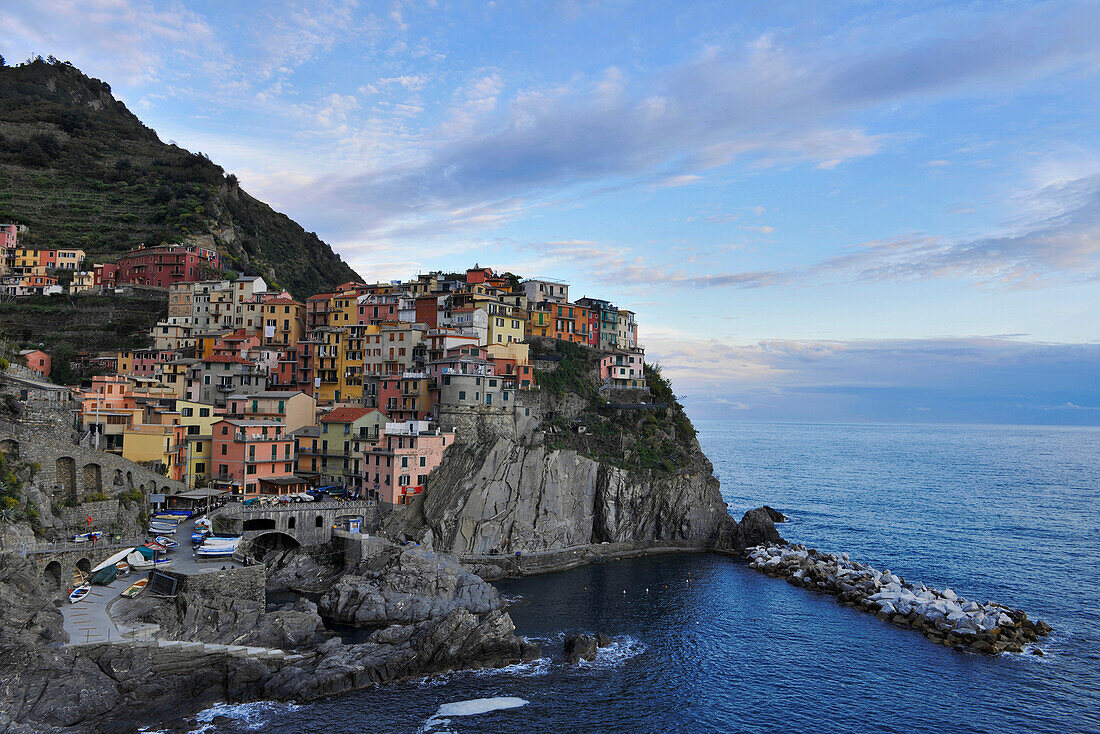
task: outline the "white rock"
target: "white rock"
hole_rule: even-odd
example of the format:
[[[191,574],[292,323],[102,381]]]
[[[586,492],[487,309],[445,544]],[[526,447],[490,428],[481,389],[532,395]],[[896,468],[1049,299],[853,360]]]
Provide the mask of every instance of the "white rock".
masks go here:
[[[948,588],[941,593],[942,597],[953,601],[957,599],[957,596],[955,592]]]

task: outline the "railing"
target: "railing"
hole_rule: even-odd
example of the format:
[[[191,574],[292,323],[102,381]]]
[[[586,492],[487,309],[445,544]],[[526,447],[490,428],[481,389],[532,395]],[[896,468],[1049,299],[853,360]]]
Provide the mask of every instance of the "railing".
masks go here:
[[[298,510],[329,510],[376,507],[378,503],[374,500],[349,500],[344,501],[300,502],[282,502],[270,505],[264,505],[240,506],[239,511],[245,513]],[[277,497],[277,495],[262,495],[260,496]]]
[[[121,541],[104,543],[100,542],[93,543],[89,541],[81,543],[70,541],[44,542],[29,544],[22,544],[14,548],[15,552],[22,556],[48,554],[73,551],[96,551],[127,548],[143,544],[146,540],[145,536],[132,536]]]
[[[256,434],[234,433],[234,440],[239,441],[247,441],[251,442],[256,441],[265,441],[269,442],[278,441],[288,441],[292,440],[291,435],[264,435]]]

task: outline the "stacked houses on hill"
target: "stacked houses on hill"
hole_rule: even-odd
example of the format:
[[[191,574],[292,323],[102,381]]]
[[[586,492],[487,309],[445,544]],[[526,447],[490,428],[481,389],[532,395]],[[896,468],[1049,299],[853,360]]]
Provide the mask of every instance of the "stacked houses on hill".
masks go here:
[[[405,504],[421,492],[444,452],[477,419],[509,419],[530,409],[525,394],[535,386],[529,338],[555,339],[598,349],[604,389],[645,389],[644,360],[634,313],[602,299],[571,299],[567,283],[544,278],[523,281],[477,266],[462,273],[427,273],[411,281],[370,284],[350,282],[302,301],[254,276],[219,281],[192,275],[188,263],[186,279],[168,283],[169,315],[152,329],[153,347],[100,357],[113,374],[97,378],[82,393],[82,426],[100,448],[153,464],[191,486],[213,485],[245,497],[291,492],[308,485],[392,504]]]

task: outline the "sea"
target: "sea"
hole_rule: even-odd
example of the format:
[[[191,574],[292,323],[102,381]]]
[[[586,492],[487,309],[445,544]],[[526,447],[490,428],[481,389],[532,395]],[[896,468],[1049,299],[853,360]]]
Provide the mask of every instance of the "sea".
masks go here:
[[[699,436],[734,516],[766,503],[791,517],[779,530],[790,541],[835,552],[972,599],[1002,601],[1054,626],[1054,632],[1037,646],[1040,651],[990,657],[943,648],[920,635],[750,569],[733,558],[700,554],[659,556],[594,566],[497,584],[509,600],[518,632],[542,644],[544,659],[499,671],[466,672],[363,691],[303,706],[269,703],[221,706],[205,711],[206,731],[470,733],[816,732],[1100,733],[1100,428],[918,425],[846,425],[699,421]],[[561,659],[564,635],[603,631],[614,640],[593,662],[570,667]]]

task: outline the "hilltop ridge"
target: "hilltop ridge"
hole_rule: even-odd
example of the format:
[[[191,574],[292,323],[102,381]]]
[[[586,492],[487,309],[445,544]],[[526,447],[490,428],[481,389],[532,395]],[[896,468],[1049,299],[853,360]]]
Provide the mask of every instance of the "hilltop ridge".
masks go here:
[[[109,84],[87,76],[67,62],[37,59],[16,67],[0,66],[0,185],[0,220],[29,226],[27,245],[34,247],[72,247],[86,250],[89,259],[108,262],[116,255],[138,245],[198,241],[217,246],[227,266],[240,272],[259,275],[302,298],[359,277],[316,235],[241,189],[238,180],[204,155],[163,141],[112,94]]]

